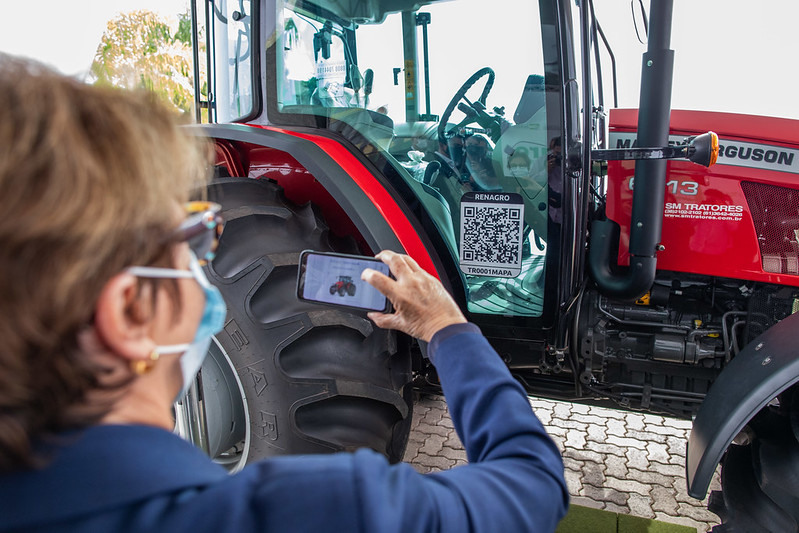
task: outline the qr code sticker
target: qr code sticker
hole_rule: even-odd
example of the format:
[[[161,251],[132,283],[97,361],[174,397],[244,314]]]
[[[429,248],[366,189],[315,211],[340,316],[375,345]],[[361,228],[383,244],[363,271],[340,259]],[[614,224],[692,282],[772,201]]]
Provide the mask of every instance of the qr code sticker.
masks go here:
[[[519,274],[521,266],[521,253],[523,230],[523,203],[491,203],[471,202],[464,199],[461,204],[461,266],[466,274],[512,277]]]

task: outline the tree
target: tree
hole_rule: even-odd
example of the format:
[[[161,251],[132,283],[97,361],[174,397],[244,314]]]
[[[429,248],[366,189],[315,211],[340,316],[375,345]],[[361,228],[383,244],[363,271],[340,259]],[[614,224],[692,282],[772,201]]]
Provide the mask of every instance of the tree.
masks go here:
[[[191,20],[188,12],[179,15],[177,27],[173,30],[168,23],[151,11],[139,10],[121,14],[109,21],[91,67],[91,72],[96,84],[128,88],[142,88],[151,90],[183,112],[191,113],[193,105],[193,76],[191,38]]]

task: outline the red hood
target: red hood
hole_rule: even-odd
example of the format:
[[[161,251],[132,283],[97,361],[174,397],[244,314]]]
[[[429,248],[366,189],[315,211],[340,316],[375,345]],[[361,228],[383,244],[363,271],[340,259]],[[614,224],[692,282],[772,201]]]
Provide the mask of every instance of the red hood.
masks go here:
[[[799,144],[799,120],[742,114],[703,111],[671,110],[670,129],[672,135],[690,135],[712,131],[716,132],[719,136],[730,139],[735,138],[748,141],[766,141],[789,144]],[[611,109],[610,114],[610,131],[637,131],[638,109]]]

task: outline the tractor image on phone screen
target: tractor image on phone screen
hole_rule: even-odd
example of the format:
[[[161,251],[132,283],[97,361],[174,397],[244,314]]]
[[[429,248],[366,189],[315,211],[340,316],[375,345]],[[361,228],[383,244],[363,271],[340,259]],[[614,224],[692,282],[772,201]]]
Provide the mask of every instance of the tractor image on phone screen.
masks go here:
[[[354,296],[356,291],[356,286],[353,281],[351,276],[339,276],[338,280],[330,286],[330,295],[337,294],[342,297],[346,295],[350,296]]]

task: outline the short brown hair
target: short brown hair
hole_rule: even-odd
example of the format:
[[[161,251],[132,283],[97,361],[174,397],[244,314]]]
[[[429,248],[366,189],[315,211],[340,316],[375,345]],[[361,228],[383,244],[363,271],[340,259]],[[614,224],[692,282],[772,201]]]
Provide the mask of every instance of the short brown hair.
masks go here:
[[[176,116],[149,94],[88,85],[53,72],[37,64],[0,54],[0,200],[0,371],[0,472],[31,464],[31,443],[43,436],[72,426],[89,424],[105,413],[96,413],[82,420],[70,420],[66,414],[69,407],[81,403],[89,390],[98,386],[96,371],[79,353],[77,335],[91,323],[96,302],[105,282],[128,266],[154,264],[171,261],[171,244],[164,239],[176,227],[175,206],[205,183],[208,150],[177,125]]]

